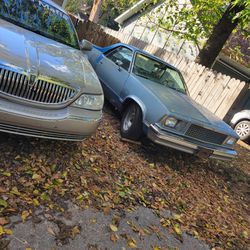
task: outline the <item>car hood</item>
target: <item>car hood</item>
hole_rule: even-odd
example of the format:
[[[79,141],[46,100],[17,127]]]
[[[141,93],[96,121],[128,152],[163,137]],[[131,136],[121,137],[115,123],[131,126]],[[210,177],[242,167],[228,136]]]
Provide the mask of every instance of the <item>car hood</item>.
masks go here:
[[[166,108],[170,114],[184,120],[207,127],[209,127],[212,129],[217,128],[217,130],[232,136],[237,137],[237,136],[230,126],[229,126],[211,112],[193,100],[187,95],[181,93],[169,88],[138,76],[135,77],[150,91],[156,96],[158,97],[161,102]]]
[[[102,93],[102,90],[98,79],[86,56],[79,50],[75,49],[22,28],[13,24],[0,19],[0,63],[10,67],[14,67],[23,71],[39,76],[46,77],[54,81],[67,84],[83,92],[84,91],[97,94]]]

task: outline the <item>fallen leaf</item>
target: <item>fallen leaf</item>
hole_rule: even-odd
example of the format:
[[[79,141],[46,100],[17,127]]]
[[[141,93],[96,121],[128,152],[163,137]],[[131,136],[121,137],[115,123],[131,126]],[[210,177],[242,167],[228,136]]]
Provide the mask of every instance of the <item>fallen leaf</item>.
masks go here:
[[[76,235],[80,234],[80,230],[79,226],[76,226],[72,228],[71,233],[71,237],[73,240],[76,236]]]
[[[120,198],[121,196],[122,198],[126,196],[126,193],[122,191],[120,191],[119,194]]]
[[[109,226],[110,228],[113,232],[117,232],[118,230],[118,228],[114,225],[110,224]]]
[[[155,166],[155,164],[154,163],[150,163],[149,166],[150,168],[154,168]]]
[[[110,240],[114,242],[118,242],[116,241],[120,238],[114,233],[112,233],[110,237]]]
[[[48,225],[47,230],[51,235],[55,236],[56,234],[53,229],[53,228],[49,226]]]
[[[23,211],[21,215],[22,221],[25,222],[25,221],[30,214],[29,211]]]
[[[181,215],[177,214],[174,214],[174,219],[179,222],[182,223],[184,222],[181,220]]]
[[[0,227],[0,236],[4,234],[5,234],[4,228],[1,226]]]
[[[132,238],[131,238],[127,241],[127,245],[131,248],[137,248],[137,246],[136,241]]]
[[[10,192],[12,194],[16,194],[14,195],[20,196],[21,194],[18,189],[17,187],[13,187]]]
[[[248,238],[248,232],[246,230],[242,232],[242,236],[246,239]]]
[[[10,229],[4,229],[4,232],[9,235],[12,235],[13,233],[14,232]]]
[[[2,187],[0,187],[0,193],[5,193],[6,191],[6,189]]]
[[[1,174],[7,177],[10,177],[11,175],[12,174],[8,172],[5,172],[1,173]]]
[[[33,192],[34,195],[39,195],[40,194],[38,190],[36,188]]]
[[[45,192],[40,195],[42,196],[40,196],[43,201],[49,201],[50,200],[49,195]]]
[[[157,246],[156,246],[152,249],[155,250],[161,250],[161,248]]]
[[[178,224],[174,224],[173,228],[175,232],[179,235],[181,235],[181,230],[179,225]]]
[[[0,206],[4,207],[4,208],[8,207],[8,204],[5,200],[1,199],[0,200]]]
[[[2,217],[0,217],[0,225],[5,225],[9,223],[9,222],[6,218]]]
[[[33,203],[35,206],[39,206],[40,204],[40,203],[37,199],[33,199]]]
[[[41,176],[35,173],[35,174],[32,175],[32,179],[34,180],[42,178],[41,177]]]
[[[112,208],[108,207],[104,207],[106,208],[103,208],[103,211],[105,215],[111,214],[110,213],[110,209]]]

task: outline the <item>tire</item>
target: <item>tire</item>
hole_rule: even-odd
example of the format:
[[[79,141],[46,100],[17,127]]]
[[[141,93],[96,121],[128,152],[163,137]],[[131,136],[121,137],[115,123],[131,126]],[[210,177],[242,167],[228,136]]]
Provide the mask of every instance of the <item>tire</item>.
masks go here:
[[[120,131],[122,137],[133,140],[139,140],[142,135],[142,112],[140,108],[137,104],[133,103],[132,102],[125,110],[125,111],[122,116],[121,127]]]
[[[234,129],[239,136],[241,140],[245,141],[250,139],[250,121],[246,120],[243,120],[236,124],[235,128]]]

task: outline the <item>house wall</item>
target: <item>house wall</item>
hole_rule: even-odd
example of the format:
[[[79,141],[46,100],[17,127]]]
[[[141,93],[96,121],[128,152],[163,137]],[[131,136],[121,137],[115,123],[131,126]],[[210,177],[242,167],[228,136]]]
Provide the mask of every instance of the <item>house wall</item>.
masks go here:
[[[61,6],[62,6],[63,2],[63,0],[54,0],[52,1]]]
[[[148,43],[162,48],[179,55],[182,55],[192,60],[194,60],[198,54],[198,49],[196,45],[192,42],[179,39],[173,36],[173,32],[159,27],[158,23],[158,19],[162,17],[166,18],[167,12],[165,7],[165,3],[162,3],[157,6],[154,6],[149,10],[145,13],[145,12],[134,15],[125,21],[121,26],[120,31],[142,40]],[[185,2],[190,4],[188,0],[178,0],[180,8]],[[178,29],[174,25],[173,30]]]

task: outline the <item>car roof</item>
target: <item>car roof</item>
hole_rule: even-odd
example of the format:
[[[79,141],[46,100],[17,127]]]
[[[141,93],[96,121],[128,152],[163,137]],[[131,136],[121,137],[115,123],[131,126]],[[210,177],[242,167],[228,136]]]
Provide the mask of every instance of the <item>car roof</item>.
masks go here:
[[[68,15],[68,13],[59,5],[54,2],[55,1],[49,0],[40,0],[43,2],[47,3],[52,6],[58,9],[64,13]]]
[[[114,44],[110,46],[107,46],[110,48],[114,48],[120,46],[124,46],[136,52],[139,52],[145,55],[163,63],[166,64],[173,69],[179,72],[179,70],[175,67],[167,62],[158,57],[151,54],[132,45],[127,44],[123,43],[117,43],[115,44]]]

